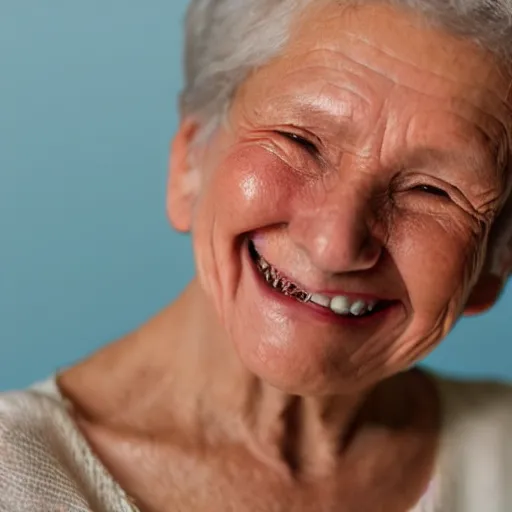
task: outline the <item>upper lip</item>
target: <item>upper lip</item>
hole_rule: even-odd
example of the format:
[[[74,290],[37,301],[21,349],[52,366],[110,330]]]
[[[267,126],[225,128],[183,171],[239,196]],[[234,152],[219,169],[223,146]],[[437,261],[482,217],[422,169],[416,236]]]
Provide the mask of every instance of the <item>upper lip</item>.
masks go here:
[[[277,266],[276,266],[266,258],[258,253],[258,255],[264,259],[267,263],[277,270],[282,277],[294,283],[302,289],[312,294],[320,294],[329,297],[342,296],[346,297],[352,301],[361,300],[368,302],[384,302],[382,301],[390,302],[394,300],[394,299],[375,293],[370,292],[350,291],[344,289],[329,287],[312,286],[305,284],[300,280],[294,277],[293,273],[284,272]],[[253,247],[256,252],[256,249]]]
[[[374,294],[369,293],[349,292],[342,290],[331,290],[333,289],[316,291],[316,288],[305,287],[310,293],[323,295],[329,297],[341,296],[346,297],[352,301],[361,300],[368,302],[376,302],[388,301],[391,299],[386,299],[381,296]]]

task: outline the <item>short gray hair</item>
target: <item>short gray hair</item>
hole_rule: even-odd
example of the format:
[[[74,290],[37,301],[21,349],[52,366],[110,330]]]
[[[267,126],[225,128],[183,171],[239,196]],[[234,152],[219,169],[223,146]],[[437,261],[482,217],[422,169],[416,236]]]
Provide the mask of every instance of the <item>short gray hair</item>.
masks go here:
[[[229,106],[231,98],[238,87],[253,69],[264,64],[280,52],[287,42],[291,19],[301,6],[306,5],[310,0],[191,0],[186,20],[185,73],[185,85],[181,100],[182,115],[192,115],[208,126],[216,125]]]
[[[206,123],[226,111],[233,94],[251,70],[266,63],[283,49],[288,39],[290,25],[294,16],[303,8],[316,0],[191,0],[186,17],[185,84],[181,100],[182,114],[195,116]],[[433,23],[450,31],[470,38],[496,55],[507,66],[512,56],[512,0],[383,0],[390,4],[407,8],[423,14]],[[363,4],[366,0],[331,0],[339,5]]]
[[[279,54],[288,41],[291,23],[304,7],[317,0],[191,0],[186,17],[185,84],[181,99],[181,115],[195,117],[202,124],[199,137],[211,134],[220,123],[229,108],[234,93],[252,70],[264,64]],[[512,0],[380,0],[389,4],[423,14],[428,21],[455,34],[467,37],[494,54],[500,63],[508,69],[512,69]],[[512,241],[512,197],[499,222],[500,230],[492,236],[496,242],[493,248],[502,247]],[[339,5],[350,5],[368,3],[377,0],[331,0]],[[503,251],[493,251],[490,258],[490,267],[496,267]],[[503,215],[508,217],[504,223]]]

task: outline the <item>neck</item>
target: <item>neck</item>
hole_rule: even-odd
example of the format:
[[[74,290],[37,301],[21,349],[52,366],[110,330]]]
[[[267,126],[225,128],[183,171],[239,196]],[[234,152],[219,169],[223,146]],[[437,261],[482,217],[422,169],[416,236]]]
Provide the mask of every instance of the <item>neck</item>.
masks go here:
[[[109,346],[86,361],[65,372],[59,379],[59,385],[81,416],[88,421],[151,438],[170,438],[184,432],[189,439],[212,443],[221,441],[243,443],[256,455],[277,468],[292,472],[329,473],[343,455],[354,450],[362,438],[406,426],[411,415],[409,386],[403,386],[403,376],[387,381],[370,391],[356,395],[305,397],[286,394],[265,383],[244,368],[197,283],[193,282],[180,298],[146,325],[127,337]]]

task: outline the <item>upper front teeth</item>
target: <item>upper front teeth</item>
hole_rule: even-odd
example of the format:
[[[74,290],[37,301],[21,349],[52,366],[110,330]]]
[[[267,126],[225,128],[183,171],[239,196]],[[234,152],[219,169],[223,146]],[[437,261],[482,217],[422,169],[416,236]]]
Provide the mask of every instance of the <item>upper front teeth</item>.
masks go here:
[[[321,306],[330,308],[335,314],[344,315],[351,314],[355,316],[359,316],[367,312],[371,312],[377,303],[374,301],[366,302],[360,299],[353,301],[353,302],[348,298],[344,296],[337,296],[330,298],[321,294],[312,294],[311,301]]]
[[[338,314],[347,314],[351,312],[351,305],[349,299],[343,296],[336,296],[331,299],[328,307],[334,312]]]
[[[313,294],[310,300],[318,305],[328,308],[331,307],[331,302],[332,302],[331,298],[328,297],[320,294]]]

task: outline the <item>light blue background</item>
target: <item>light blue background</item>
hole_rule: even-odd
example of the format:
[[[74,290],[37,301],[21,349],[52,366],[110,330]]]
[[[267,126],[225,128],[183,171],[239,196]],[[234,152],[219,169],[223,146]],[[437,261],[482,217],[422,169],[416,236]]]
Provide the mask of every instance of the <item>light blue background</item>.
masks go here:
[[[149,2],[123,0],[71,2],[67,0],[2,0],[0,17],[0,389],[24,386],[81,357],[138,325],[174,298],[194,272],[188,238],[173,233],[167,223],[164,204],[169,141],[177,125],[176,98],[180,85],[181,23],[186,4],[185,0],[153,0]],[[427,362],[439,369],[456,373],[512,378],[512,292],[511,288],[494,312],[480,318],[461,322],[453,334]]]

